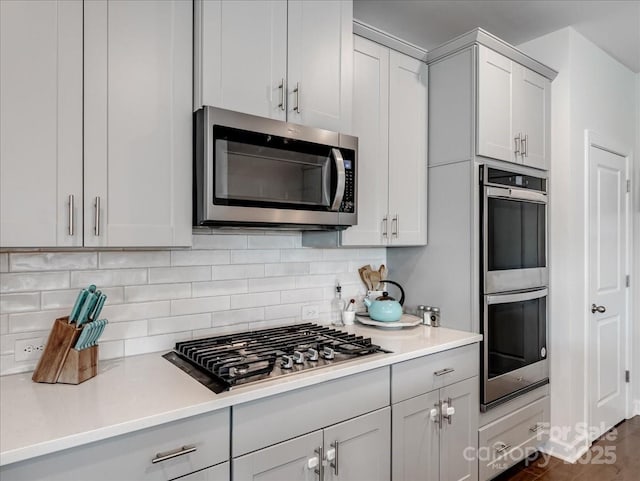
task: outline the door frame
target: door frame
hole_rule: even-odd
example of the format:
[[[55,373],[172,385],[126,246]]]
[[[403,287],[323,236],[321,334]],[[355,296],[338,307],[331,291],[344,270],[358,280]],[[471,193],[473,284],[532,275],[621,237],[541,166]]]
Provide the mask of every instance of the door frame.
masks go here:
[[[584,180],[585,184],[584,197],[585,208],[584,213],[584,262],[585,268],[584,291],[584,355],[584,361],[587,368],[584,372],[585,400],[585,425],[590,427],[591,417],[590,395],[592,386],[589,375],[592,365],[592,359],[590,355],[590,346],[591,338],[589,326],[591,315],[589,308],[591,270],[590,269],[590,230],[591,226],[590,217],[590,200],[591,160],[590,151],[591,147],[602,149],[625,158],[627,179],[633,179],[633,157],[631,148],[611,137],[592,130],[585,129],[584,134]],[[624,364],[624,369],[630,370],[632,366],[633,330],[631,321],[633,310],[633,298],[630,288],[627,288],[625,296],[626,302],[626,316],[624,324],[625,351]],[[626,197],[626,215],[625,219],[626,231],[626,243],[625,247],[626,259],[626,264],[625,268],[628,275],[632,275],[634,262],[632,249],[633,241],[632,205],[632,191]],[[625,383],[625,420],[633,416],[633,390],[632,382]],[[590,447],[593,441],[588,437],[586,441]]]

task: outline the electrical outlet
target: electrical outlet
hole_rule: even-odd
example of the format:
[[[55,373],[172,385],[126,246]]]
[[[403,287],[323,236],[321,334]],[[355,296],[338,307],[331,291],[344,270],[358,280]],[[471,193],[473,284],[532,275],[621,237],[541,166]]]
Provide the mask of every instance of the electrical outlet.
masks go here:
[[[21,339],[15,341],[14,351],[15,361],[18,362],[36,360],[40,357],[44,349],[44,346],[46,342],[46,337],[40,337],[42,338]]]
[[[302,307],[302,320],[317,320],[319,317],[319,306],[317,305],[307,305]]]

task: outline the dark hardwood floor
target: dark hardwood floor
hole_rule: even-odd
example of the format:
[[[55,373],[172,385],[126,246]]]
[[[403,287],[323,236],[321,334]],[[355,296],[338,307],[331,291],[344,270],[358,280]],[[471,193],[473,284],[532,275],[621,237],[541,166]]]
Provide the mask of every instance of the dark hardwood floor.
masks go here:
[[[570,464],[556,458],[542,454],[534,461],[528,463],[524,462],[518,464],[496,478],[495,481],[619,481],[640,481],[640,416],[636,416],[614,427],[614,429],[594,443],[589,451],[576,464]]]

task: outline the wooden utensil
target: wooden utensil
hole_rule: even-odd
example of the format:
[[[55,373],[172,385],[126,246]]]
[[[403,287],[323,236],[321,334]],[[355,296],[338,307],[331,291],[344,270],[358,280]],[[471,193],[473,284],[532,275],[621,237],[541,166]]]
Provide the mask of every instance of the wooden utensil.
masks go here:
[[[387,278],[388,270],[384,264],[381,264],[379,270],[381,281],[383,281]]]
[[[369,279],[371,284],[371,290],[375,290],[375,291],[379,290],[380,286],[381,277],[379,271],[370,271],[368,274]]]
[[[359,274],[361,279],[367,288],[368,290],[372,290],[371,287],[369,279],[367,273],[371,271],[371,269],[372,269],[370,265],[365,265],[358,269]]]

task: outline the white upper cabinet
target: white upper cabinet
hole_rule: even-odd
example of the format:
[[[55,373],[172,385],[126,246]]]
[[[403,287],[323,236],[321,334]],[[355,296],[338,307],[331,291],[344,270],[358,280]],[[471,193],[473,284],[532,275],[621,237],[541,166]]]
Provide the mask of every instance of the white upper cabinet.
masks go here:
[[[39,2],[2,0],[0,6],[0,247],[49,247],[82,245],[82,52],[83,4],[75,0]]]
[[[550,152],[550,81],[544,77],[498,53],[480,44],[478,48],[478,98],[477,121],[477,154],[484,156],[512,162],[516,162],[541,169],[547,169]]]
[[[209,105],[261,116],[347,133],[351,128],[352,72],[352,0],[255,0],[251,1],[221,0],[195,0],[195,47],[194,110]]]
[[[85,246],[185,246],[191,243],[192,120],[192,3],[180,0],[143,0],[126,2],[95,0],[84,4],[85,27],[84,70],[85,79],[84,200]]]

